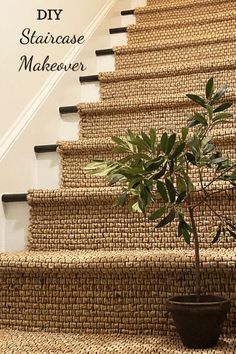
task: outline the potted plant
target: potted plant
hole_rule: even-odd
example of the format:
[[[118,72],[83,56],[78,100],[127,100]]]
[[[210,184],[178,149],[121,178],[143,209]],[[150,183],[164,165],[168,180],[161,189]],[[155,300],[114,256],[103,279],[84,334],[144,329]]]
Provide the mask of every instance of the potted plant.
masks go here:
[[[215,91],[213,78],[210,78],[206,85],[206,93],[204,98],[194,94],[188,94],[187,97],[196,103],[200,108],[188,117],[187,124],[182,129],[180,134],[164,132],[158,140],[156,130],[151,128],[149,133],[134,134],[130,129],[124,138],[114,137],[112,139],[116,145],[112,152],[122,154],[122,158],[111,160],[95,160],[85,167],[89,173],[105,177],[111,186],[118,183],[123,186],[121,194],[116,201],[116,205],[128,205],[129,210],[146,214],[149,212],[151,206],[155,208],[155,201],[163,201],[162,207],[150,212],[149,220],[158,220],[156,227],[161,228],[177,220],[177,231],[179,236],[183,236],[188,245],[193,241],[195,254],[195,282],[196,286],[194,295],[177,296],[168,300],[167,305],[184,345],[190,348],[207,348],[215,346],[218,340],[223,322],[230,307],[229,300],[212,295],[203,295],[201,289],[201,280],[200,269],[201,265],[200,252],[200,240],[195,215],[195,208],[201,204],[207,205],[217,217],[219,221],[212,242],[216,243],[222,235],[227,234],[236,240],[236,220],[227,216],[219,215],[208,202],[215,193],[229,192],[236,187],[236,164],[216,149],[213,132],[215,128],[229,122],[232,118],[232,114],[227,111],[231,106],[232,102],[221,102],[227,88],[224,86]],[[203,171],[207,171],[211,173],[205,182]],[[196,188],[196,172],[199,178]],[[220,192],[217,185],[220,181],[221,185]],[[201,197],[195,198],[196,192]]]

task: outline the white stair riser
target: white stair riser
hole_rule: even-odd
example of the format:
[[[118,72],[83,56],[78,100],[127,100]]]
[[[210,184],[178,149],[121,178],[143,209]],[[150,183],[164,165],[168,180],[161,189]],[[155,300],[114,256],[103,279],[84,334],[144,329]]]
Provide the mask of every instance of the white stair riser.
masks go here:
[[[133,8],[138,7],[142,7],[146,5],[147,4],[147,0],[131,0],[132,9]]]
[[[97,70],[98,74],[100,72],[114,71],[115,69],[115,56],[113,55],[103,55],[101,56],[97,56]]]
[[[38,177],[37,183],[39,187],[43,189],[58,188],[60,181],[60,157],[58,153],[56,152],[50,152],[48,153],[43,153],[37,154],[37,179]],[[47,178],[45,178],[45,171],[50,171],[50,175],[48,172],[47,174]]]
[[[81,84],[81,89],[80,102],[96,102],[100,100],[100,90],[99,81],[94,81],[92,82],[87,82]]]
[[[121,24],[122,28],[124,25],[124,27],[129,25],[134,24],[136,23],[136,19],[134,15],[124,15],[126,16],[121,16]]]
[[[127,33],[115,33],[110,35],[110,39],[111,47],[118,46],[127,45]]]
[[[25,249],[28,235],[29,213],[29,205],[25,202],[18,202],[14,203],[4,204],[5,220],[6,220],[5,227],[5,234],[4,251],[9,252],[20,251]]]

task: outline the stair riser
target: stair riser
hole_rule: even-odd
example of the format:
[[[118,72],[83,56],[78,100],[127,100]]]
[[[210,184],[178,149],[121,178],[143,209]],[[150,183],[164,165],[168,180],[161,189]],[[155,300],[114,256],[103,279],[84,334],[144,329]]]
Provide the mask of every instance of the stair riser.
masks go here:
[[[52,250],[54,251],[62,249],[77,250],[75,249],[88,250],[95,250],[99,249],[108,250],[141,249],[151,249],[188,248],[189,246],[184,242],[182,237],[177,236],[176,226],[174,223],[162,229],[154,229],[156,223],[149,221],[140,214],[128,212],[126,207],[113,208],[112,203],[115,198],[111,195],[104,196],[100,191],[90,195],[86,195],[86,190],[80,195],[71,193],[70,197],[64,197],[62,193],[53,200],[53,195],[45,191],[38,194],[36,190],[31,193],[31,220],[29,246],[30,250]],[[195,210],[196,221],[201,238],[201,246],[205,248],[209,247],[219,221],[213,213],[206,206],[202,205]],[[236,204],[235,192],[230,194],[217,196],[209,202],[211,206],[218,213],[230,216],[235,216]],[[223,247],[230,248],[234,246],[233,238],[228,238],[222,237],[220,244]],[[42,198],[41,203],[37,200]]]
[[[65,151],[61,145],[61,185],[64,188],[93,187],[108,186],[108,182],[104,178],[91,175],[84,170],[85,166],[91,161],[100,159],[105,160],[113,160],[122,158],[122,154],[114,154],[111,147],[105,150],[102,148],[93,149],[92,151],[89,151],[89,148],[83,151],[70,149],[71,151],[66,147]],[[227,141],[216,144],[216,148],[221,150],[225,156],[227,156],[233,160],[235,160],[236,158],[235,152],[236,148],[236,142],[232,141]],[[205,171],[207,172],[203,173],[205,183],[210,180],[213,176],[213,172]],[[195,172],[192,176],[194,182],[199,184],[199,176]]]
[[[132,97],[155,97],[155,95],[161,96],[166,94],[174,96],[180,94],[184,95],[188,92],[195,92],[202,93],[202,89],[210,77],[214,77],[216,87],[221,87],[226,81],[229,88],[227,93],[231,94],[235,92],[236,84],[236,79],[235,77],[236,65],[234,64],[216,69],[209,68],[201,69],[203,68],[186,69],[186,73],[178,73],[177,71],[174,77],[172,71],[168,76],[168,73],[150,74],[152,73],[146,74],[138,73],[130,77],[125,77],[125,75],[113,74],[107,74],[105,73],[100,75],[100,95],[103,100],[128,98]]]
[[[71,273],[65,273],[55,274],[51,272],[47,274],[37,272],[32,274],[11,272],[6,275],[2,274],[1,279],[0,328],[9,327],[13,329],[28,330],[38,330],[64,332],[116,333],[135,334],[150,334],[169,335],[174,333],[172,321],[166,309],[166,300],[169,296],[192,293],[195,285],[194,274],[187,269],[177,272],[173,269],[170,273],[163,271],[163,265],[160,265],[160,270],[152,269],[143,273],[119,274],[93,273],[93,275],[85,272],[81,274]],[[232,303],[231,311],[225,324],[224,332],[232,335],[236,333],[235,321],[236,317],[236,295],[234,287],[233,273],[218,271],[213,272],[208,270],[202,274],[203,291],[230,298]]]
[[[157,129],[160,134],[164,132],[173,132],[180,133],[182,127],[186,125],[188,114],[195,111],[197,106],[195,105],[183,105],[181,102],[174,106],[164,107],[149,104],[146,106],[141,104],[138,106],[138,102],[133,106],[131,102],[129,108],[115,107],[101,107],[101,105],[80,105],[80,116],[81,138],[109,138],[114,135],[123,136],[126,130],[130,129],[137,133],[144,131],[148,131],[152,127]],[[236,122],[234,119],[231,124],[224,124],[224,126],[214,130],[214,134],[221,134],[226,135],[235,132]],[[236,114],[236,109],[235,104],[230,112]]]
[[[175,27],[151,28],[150,29],[146,28],[142,30],[135,30],[135,27],[128,30],[128,44],[131,45],[139,44],[141,46],[149,43],[158,45],[174,43],[177,43],[181,41],[185,41],[187,37],[196,43],[201,42],[210,38],[215,38],[215,36],[222,39],[233,33],[235,29],[235,20],[230,19],[230,20],[208,23],[204,23],[193,25],[186,25],[183,27]],[[224,31],[221,29],[224,28]]]
[[[142,68],[147,67],[160,67],[161,65],[176,64],[188,62],[192,62],[193,58],[195,63],[199,61],[207,59],[209,60],[213,59],[230,58],[236,57],[236,50],[235,41],[229,39],[228,42],[225,37],[225,41],[218,43],[204,43],[200,45],[191,45],[185,46],[181,45],[173,48],[157,48],[151,47],[148,51],[148,49],[141,51],[138,45],[132,52],[122,47],[115,48],[115,62],[116,70],[133,69],[138,67]]]
[[[162,11],[157,7],[155,12],[153,9],[153,7],[151,12],[145,11],[136,11],[135,15],[136,15],[136,24],[145,23],[149,23],[155,22],[161,25],[166,23],[170,23],[170,21],[180,21],[195,20],[199,19],[200,20],[205,17],[208,18],[210,14],[214,18],[216,14],[220,14],[225,13],[236,9],[236,5],[234,1],[229,1],[229,2],[217,4],[212,3],[207,5],[201,4],[198,6],[176,9],[167,9]]]

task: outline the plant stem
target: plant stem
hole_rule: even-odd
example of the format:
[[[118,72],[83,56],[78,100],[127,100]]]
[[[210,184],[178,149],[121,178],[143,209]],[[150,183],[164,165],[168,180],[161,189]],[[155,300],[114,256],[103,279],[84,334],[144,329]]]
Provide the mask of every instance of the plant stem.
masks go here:
[[[195,221],[194,214],[194,209],[191,207],[189,207],[189,212],[192,226],[193,232],[194,241],[195,259],[195,265],[196,279],[196,283],[195,290],[197,301],[198,303],[200,300],[201,288],[200,269],[200,254],[199,239]]]

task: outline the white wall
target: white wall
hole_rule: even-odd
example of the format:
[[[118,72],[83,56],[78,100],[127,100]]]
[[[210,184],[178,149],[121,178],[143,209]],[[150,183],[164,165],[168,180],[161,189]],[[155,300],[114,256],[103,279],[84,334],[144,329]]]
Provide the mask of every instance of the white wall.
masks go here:
[[[29,73],[25,71],[18,72],[20,61],[22,55],[34,56],[37,61],[42,61],[47,54],[55,61],[60,62],[68,51],[74,45],[51,45],[47,44],[37,45],[22,45],[19,41],[22,36],[22,30],[27,27],[37,31],[38,34],[46,35],[48,31],[54,35],[65,34],[74,35],[72,34],[80,35],[89,24],[106,2],[106,0],[20,0],[7,0],[1,2],[0,22],[1,44],[0,88],[1,96],[1,115],[5,119],[1,119],[0,128],[0,140],[8,130],[48,77],[51,74],[47,72],[39,72]],[[37,21],[37,8],[43,9],[46,8],[64,9],[60,21]]]

